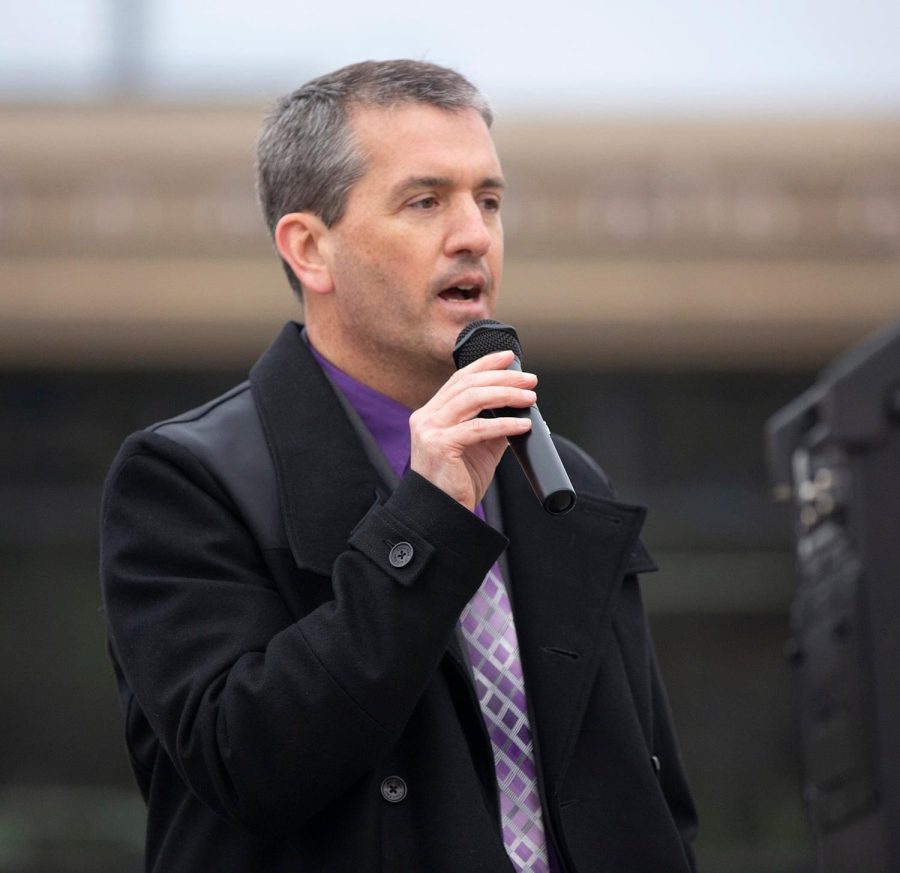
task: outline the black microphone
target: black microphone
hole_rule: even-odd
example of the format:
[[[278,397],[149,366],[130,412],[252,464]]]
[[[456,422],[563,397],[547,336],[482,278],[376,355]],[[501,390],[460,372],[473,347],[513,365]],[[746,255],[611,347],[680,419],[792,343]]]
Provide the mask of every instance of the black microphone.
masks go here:
[[[572,509],[576,500],[576,494],[551,438],[549,428],[535,405],[526,409],[508,408],[485,411],[491,415],[529,417],[532,424],[530,432],[509,437],[509,442],[520,465],[540,502],[548,513],[560,515]],[[490,353],[507,350],[513,351],[516,357],[507,369],[521,370],[521,348],[515,329],[509,325],[490,319],[482,319],[470,323],[460,332],[453,350],[457,370]]]

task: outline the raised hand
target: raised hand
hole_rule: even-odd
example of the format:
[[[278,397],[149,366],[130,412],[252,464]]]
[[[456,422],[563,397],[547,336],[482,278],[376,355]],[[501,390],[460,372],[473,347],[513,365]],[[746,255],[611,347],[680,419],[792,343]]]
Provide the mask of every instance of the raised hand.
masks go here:
[[[530,419],[504,416],[479,418],[482,410],[508,407],[525,408],[535,403],[535,374],[506,369],[515,357],[511,351],[501,351],[484,356],[454,373],[430,400],[410,416],[411,446],[410,468],[471,510],[480,502],[492,479],[497,465],[507,446],[507,437],[527,432],[531,426]]]

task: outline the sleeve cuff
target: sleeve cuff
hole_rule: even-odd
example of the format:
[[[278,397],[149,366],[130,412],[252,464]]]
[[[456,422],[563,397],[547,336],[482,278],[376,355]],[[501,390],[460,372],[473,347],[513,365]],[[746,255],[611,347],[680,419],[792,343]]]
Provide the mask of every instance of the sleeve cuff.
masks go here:
[[[464,578],[481,579],[508,544],[507,539],[437,487],[413,471],[406,471],[397,488],[387,501],[375,505],[351,534],[349,545],[364,554],[397,582],[405,587],[414,584],[426,567],[435,562],[451,565],[455,572]]]

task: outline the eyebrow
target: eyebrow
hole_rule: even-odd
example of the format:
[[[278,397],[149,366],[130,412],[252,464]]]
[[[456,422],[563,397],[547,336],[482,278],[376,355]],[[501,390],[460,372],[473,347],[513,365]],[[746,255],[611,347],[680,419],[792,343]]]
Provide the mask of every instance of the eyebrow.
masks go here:
[[[396,197],[401,197],[416,190],[428,188],[444,188],[449,187],[454,183],[450,177],[442,176],[411,176],[398,183],[392,190],[392,194]],[[506,183],[501,177],[486,177],[476,186],[480,189],[486,188],[505,189]]]

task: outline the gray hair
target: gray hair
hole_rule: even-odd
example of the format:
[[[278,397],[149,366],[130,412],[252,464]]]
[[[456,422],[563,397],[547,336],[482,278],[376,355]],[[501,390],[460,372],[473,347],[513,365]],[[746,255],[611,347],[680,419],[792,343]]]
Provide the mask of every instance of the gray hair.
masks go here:
[[[431,63],[411,60],[360,62],[314,79],[280,100],[266,120],[257,147],[257,194],[269,231],[273,236],[277,223],[283,215],[293,212],[309,212],[318,216],[328,228],[343,217],[349,190],[365,173],[365,161],[354,141],[348,122],[351,109],[357,107],[389,107],[405,103],[423,103],[454,111],[471,108],[479,112],[487,125],[491,126],[493,115],[488,102],[468,80],[454,71]],[[299,297],[303,295],[300,283],[287,263],[282,261],[289,281]]]

